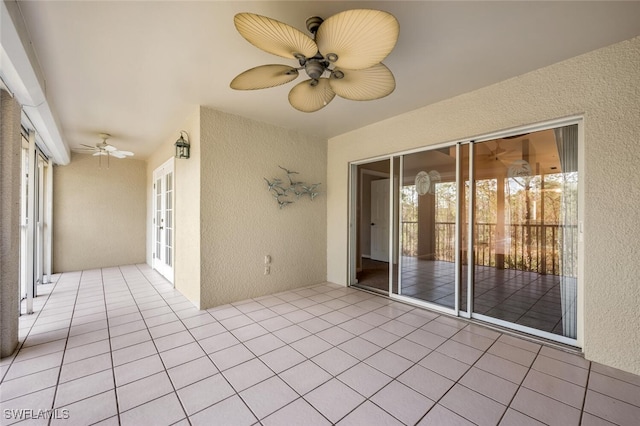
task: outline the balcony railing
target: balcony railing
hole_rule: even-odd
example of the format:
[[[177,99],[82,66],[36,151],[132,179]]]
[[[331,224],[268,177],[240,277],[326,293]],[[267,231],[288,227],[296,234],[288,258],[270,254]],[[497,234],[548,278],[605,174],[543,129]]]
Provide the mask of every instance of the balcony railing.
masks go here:
[[[497,223],[476,223],[475,227],[474,260],[476,265],[535,272],[543,274],[560,275],[561,269],[561,247],[567,247],[575,249],[575,243],[577,239],[577,227],[554,224],[509,224],[504,226],[504,234],[501,238],[497,233]],[[435,248],[434,253],[429,253],[437,260],[455,262],[455,222],[435,222]],[[412,221],[402,222],[402,254],[406,256],[418,256],[419,222]],[[563,275],[575,276],[575,271],[567,270],[567,265],[564,265]],[[466,253],[466,242],[460,250]],[[467,261],[465,256],[462,261]]]

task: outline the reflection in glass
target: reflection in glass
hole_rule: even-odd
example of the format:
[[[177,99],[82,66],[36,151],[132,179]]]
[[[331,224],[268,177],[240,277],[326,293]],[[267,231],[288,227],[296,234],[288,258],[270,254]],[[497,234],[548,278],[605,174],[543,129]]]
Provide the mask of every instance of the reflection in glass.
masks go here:
[[[456,146],[443,148],[406,155],[402,157],[402,181],[399,191],[401,247],[401,276],[399,289],[394,289],[394,293],[423,300],[449,308],[455,308],[455,266],[457,194],[456,157]]]
[[[572,338],[576,337],[577,217],[577,124],[554,130],[549,130],[479,143],[474,146],[474,177],[475,181],[474,202],[474,312],[509,322]]]

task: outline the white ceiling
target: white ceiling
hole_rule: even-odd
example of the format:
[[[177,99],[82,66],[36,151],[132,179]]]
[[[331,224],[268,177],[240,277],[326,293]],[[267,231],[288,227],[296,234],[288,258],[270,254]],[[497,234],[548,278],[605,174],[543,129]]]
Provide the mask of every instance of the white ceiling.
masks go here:
[[[503,2],[361,1],[349,2],[315,1],[282,2],[268,1],[151,2],[79,1],[20,1],[19,6],[45,78],[48,101],[58,117],[63,137],[72,149],[81,143],[92,144],[100,142],[98,132],[108,132],[114,136],[110,141],[120,149],[135,151],[137,159],[148,157],[157,145],[173,137],[178,138],[181,124],[195,105],[203,105],[284,127],[320,135],[327,138],[599,48],[640,35],[640,2]],[[377,101],[357,102],[337,98],[321,111],[308,114],[297,111],[288,104],[287,95],[294,83],[270,89],[242,92],[229,89],[229,83],[238,73],[255,66],[270,63],[296,64],[291,61],[260,51],[241,37],[233,26],[233,16],[239,12],[253,12],[279,20],[305,31],[305,18],[316,15],[326,18],[340,11],[354,8],[368,8],[385,10],[395,15],[400,24],[400,36],[395,49],[384,62],[396,76],[397,88],[390,96]]]

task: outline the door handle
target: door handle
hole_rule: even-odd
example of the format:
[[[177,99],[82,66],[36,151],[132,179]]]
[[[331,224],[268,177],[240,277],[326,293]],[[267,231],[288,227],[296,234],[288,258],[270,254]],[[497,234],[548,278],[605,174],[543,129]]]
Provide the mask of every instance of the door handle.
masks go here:
[[[159,229],[162,230],[165,228],[162,226],[160,226]]]

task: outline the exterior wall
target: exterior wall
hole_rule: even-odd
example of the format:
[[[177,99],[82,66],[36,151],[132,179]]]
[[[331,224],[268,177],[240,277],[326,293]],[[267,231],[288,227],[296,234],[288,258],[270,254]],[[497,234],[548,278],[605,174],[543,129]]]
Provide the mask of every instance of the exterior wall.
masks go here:
[[[197,106],[191,113],[181,128],[176,130],[174,134],[159,147],[147,163],[146,175],[147,225],[147,263],[152,266],[152,259],[153,249],[152,245],[153,233],[152,221],[153,215],[153,171],[176,154],[174,145],[179,136],[179,131],[184,130],[188,133],[190,144],[190,159],[176,159],[174,163],[175,200],[174,205],[175,210],[174,223],[175,252],[174,265],[174,283],[176,288],[196,306],[200,307],[200,191],[200,110]]]
[[[98,158],[90,155],[72,153],[72,162],[66,166],[55,166],[53,176],[54,183],[53,206],[53,269],[55,273],[138,263],[144,262],[145,256],[145,162],[134,159],[110,159],[110,167],[106,168],[106,158],[102,158],[102,167],[98,168]]]
[[[640,299],[640,287],[637,283],[640,275],[640,238],[638,226],[640,222],[640,186],[638,137],[640,130],[640,38],[634,38],[466,94],[449,99],[331,139],[328,146],[327,248],[328,258],[327,280],[345,285],[347,277],[348,162],[443,142],[466,139],[504,129],[575,115],[584,116],[584,161],[580,176],[584,186],[584,251],[579,323],[582,319],[582,342],[586,358],[640,375],[640,317],[637,313]]]
[[[21,138],[20,129],[21,107],[5,90],[0,90],[0,114],[2,118],[0,124],[0,218],[0,273],[0,357],[10,356],[18,345],[18,300],[19,294],[20,238]]]
[[[200,192],[201,206],[202,307],[207,308],[243,299],[323,282],[326,276],[326,140],[203,107],[201,111],[201,179]],[[311,202],[307,197],[281,209],[268,191],[264,178],[286,177],[278,165],[299,172],[299,180],[310,183],[321,183],[319,196]],[[264,255],[272,256],[271,273],[264,276]]]

